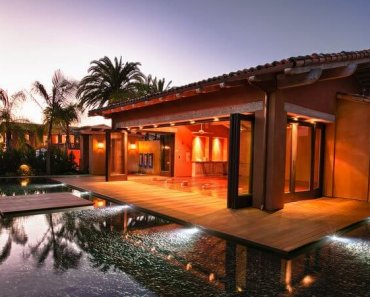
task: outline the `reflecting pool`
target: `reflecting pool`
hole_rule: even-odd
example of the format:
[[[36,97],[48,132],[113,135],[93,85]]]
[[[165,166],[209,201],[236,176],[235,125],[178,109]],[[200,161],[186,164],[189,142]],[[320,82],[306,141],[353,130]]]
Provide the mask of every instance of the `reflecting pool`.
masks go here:
[[[136,210],[125,205],[115,205],[102,199],[92,197],[96,209],[50,213],[18,217],[5,217],[0,220],[0,272],[1,296],[265,296],[370,296],[370,222],[366,222],[346,233],[328,238],[319,244],[307,249],[299,255],[292,258],[287,258],[255,248],[241,245],[208,234],[197,228],[188,228]]]
[[[60,183],[47,178],[37,178],[33,177],[31,178],[27,177],[21,178],[0,178],[0,196],[13,196],[26,195],[39,194],[59,192],[71,192],[72,190],[63,184]]]

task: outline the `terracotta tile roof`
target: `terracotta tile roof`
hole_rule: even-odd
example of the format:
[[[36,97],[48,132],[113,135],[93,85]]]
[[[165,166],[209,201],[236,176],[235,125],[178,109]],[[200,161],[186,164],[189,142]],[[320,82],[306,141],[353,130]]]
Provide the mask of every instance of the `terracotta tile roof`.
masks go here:
[[[266,64],[248,68],[213,77],[207,79],[181,86],[172,88],[166,91],[128,100],[127,101],[114,103],[102,108],[96,109],[89,112],[90,115],[95,115],[102,111],[114,108],[128,105],[157,98],[187,90],[198,88],[213,84],[232,81],[245,79],[251,76],[259,74],[279,72],[287,68],[310,66],[328,63],[342,62],[370,58],[370,49],[358,51],[343,51],[338,53],[320,54],[314,53],[310,55],[292,57],[278,61],[274,61]]]

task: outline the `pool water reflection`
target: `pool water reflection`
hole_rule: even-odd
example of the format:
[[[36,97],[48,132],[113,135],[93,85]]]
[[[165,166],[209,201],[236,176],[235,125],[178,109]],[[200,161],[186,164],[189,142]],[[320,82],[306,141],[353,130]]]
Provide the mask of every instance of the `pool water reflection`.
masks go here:
[[[210,235],[198,228],[188,228],[136,210],[126,205],[116,205],[98,197],[88,197],[94,201],[95,209],[49,213],[18,217],[0,219],[0,272],[1,296],[265,296],[370,296],[370,221],[363,223],[345,234],[329,238],[319,245],[313,246],[294,258],[287,258],[252,247],[245,246]]]
[[[23,178],[0,178],[0,196],[13,196],[39,194],[61,192],[71,192],[72,190],[65,185],[46,178],[37,178],[33,177],[31,178],[25,177]]]

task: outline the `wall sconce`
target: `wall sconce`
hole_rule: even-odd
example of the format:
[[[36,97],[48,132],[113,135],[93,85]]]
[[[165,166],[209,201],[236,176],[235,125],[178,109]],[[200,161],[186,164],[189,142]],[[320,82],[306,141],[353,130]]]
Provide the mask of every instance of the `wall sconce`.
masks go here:
[[[137,148],[137,147],[136,143],[133,143],[129,144],[129,149],[132,150],[136,150]]]
[[[104,143],[102,142],[98,142],[97,145],[97,147],[99,150],[104,149]]]

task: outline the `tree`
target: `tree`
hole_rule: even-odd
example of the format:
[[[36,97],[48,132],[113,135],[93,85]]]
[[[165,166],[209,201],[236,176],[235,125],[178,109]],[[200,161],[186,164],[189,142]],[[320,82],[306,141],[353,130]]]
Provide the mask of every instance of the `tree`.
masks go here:
[[[51,158],[52,136],[52,130],[54,125],[54,121],[57,121],[58,112],[69,103],[74,99],[75,92],[77,88],[77,83],[64,77],[60,70],[57,70],[54,74],[52,81],[52,86],[50,94],[47,92],[45,86],[38,81],[34,82],[33,87],[33,92],[39,95],[43,99],[46,104],[46,108],[44,110],[44,122],[46,123],[48,132],[47,139],[46,169],[47,174],[51,174]]]
[[[11,145],[12,131],[17,130],[19,134],[22,134],[22,126],[18,123],[27,122],[27,119],[17,118],[15,115],[15,110],[20,102],[25,101],[26,97],[24,93],[20,91],[10,96],[8,94],[4,89],[0,89],[0,103],[2,103],[2,106],[0,110],[0,132],[5,132],[5,142],[7,152],[11,149]]]
[[[49,107],[46,107],[43,112],[44,114],[44,122],[47,126],[51,120],[52,116],[54,117],[53,122],[53,126],[61,129],[66,135],[66,151],[70,145],[70,128],[71,124],[79,121],[79,117],[80,109],[79,105],[74,103],[70,103],[64,106],[60,106],[56,107],[54,111]]]
[[[82,79],[78,87],[77,96],[80,100],[80,105],[85,108],[90,107],[92,108],[97,107],[99,108],[105,105],[113,102],[122,101],[132,98],[137,97],[137,84],[144,82],[144,76],[138,67],[142,64],[135,62],[122,63],[122,56],[119,60],[116,56],[113,63],[106,55],[105,57],[91,62],[91,66],[88,70],[89,74]]]
[[[159,79],[155,76],[154,79],[152,75],[148,75],[145,79],[145,80],[142,84],[138,86],[138,89],[141,90],[142,94],[140,95],[149,95],[166,91],[170,89],[171,89],[171,85],[172,81],[170,81],[166,84],[165,78]]]

